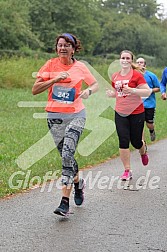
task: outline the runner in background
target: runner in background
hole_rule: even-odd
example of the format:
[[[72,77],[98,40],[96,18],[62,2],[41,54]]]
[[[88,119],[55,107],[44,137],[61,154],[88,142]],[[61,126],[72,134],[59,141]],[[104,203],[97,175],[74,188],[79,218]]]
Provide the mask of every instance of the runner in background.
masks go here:
[[[142,134],[144,126],[144,122],[145,116],[143,103],[141,97],[147,97],[150,95],[151,91],[144,78],[142,74],[136,70],[140,70],[140,67],[135,65],[133,62],[134,57],[132,51],[125,50],[120,53],[120,60],[121,70],[113,74],[111,79],[113,90],[107,90],[106,93],[108,97],[116,97],[115,116],[115,120],[116,128],[119,140],[119,147],[120,157],[124,167],[124,172],[120,179],[124,180],[128,180],[132,178],[131,166],[130,161],[130,152],[129,148],[130,142],[134,148],[138,149],[140,154],[143,165],[147,165],[149,161],[147,153],[147,148],[145,143],[142,139]]]
[[[165,67],[163,71],[161,80],[160,85],[161,96],[162,100],[166,100],[167,98],[166,92],[167,78],[167,67]]]
[[[56,38],[55,49],[58,56],[49,60],[42,66],[37,75],[37,79],[34,84],[31,92],[35,95],[48,90],[48,102],[46,108],[48,126],[62,159],[62,198],[59,206],[55,209],[54,213],[60,215],[65,216],[69,211],[69,198],[74,182],[74,200],[76,205],[82,205],[84,198],[84,179],[79,179],[79,173],[77,161],[75,160],[74,156],[77,146],[79,140],[84,128],[86,117],[85,107],[81,99],[87,99],[98,90],[98,85],[96,80],[85,65],[74,58],[74,53],[80,51],[81,47],[80,41],[73,35],[65,32]],[[82,90],[82,86],[83,82],[87,84],[88,88]]]
[[[152,92],[150,96],[146,99],[143,99],[144,106],[145,110],[145,117],[146,125],[149,130],[150,136],[151,141],[154,141],[156,138],[154,121],[155,117],[156,105],[156,98],[155,93],[159,92],[160,90],[160,84],[158,79],[156,75],[150,71],[146,70],[146,63],[145,59],[140,57],[136,61],[137,64],[143,68],[143,71],[144,77],[147,83],[152,90]],[[144,138],[144,130],[143,132],[143,140]]]

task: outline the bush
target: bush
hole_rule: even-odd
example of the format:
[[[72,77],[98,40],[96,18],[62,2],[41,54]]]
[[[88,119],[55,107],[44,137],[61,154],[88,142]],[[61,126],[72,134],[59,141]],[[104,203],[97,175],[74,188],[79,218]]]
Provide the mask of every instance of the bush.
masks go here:
[[[20,58],[18,57],[29,57],[37,59],[42,59],[42,58],[47,60],[48,59],[54,57],[55,57],[55,53],[48,53],[40,51],[34,51],[26,47],[22,47],[24,48],[21,48],[21,50],[0,50],[0,59],[16,57]]]

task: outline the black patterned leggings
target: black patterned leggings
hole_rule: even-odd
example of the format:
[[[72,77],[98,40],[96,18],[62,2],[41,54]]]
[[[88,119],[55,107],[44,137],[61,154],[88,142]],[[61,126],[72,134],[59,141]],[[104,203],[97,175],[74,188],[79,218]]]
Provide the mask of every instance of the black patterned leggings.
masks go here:
[[[62,183],[66,185],[74,183],[73,182],[74,178],[78,172],[78,166],[77,162],[74,157],[74,156],[79,139],[83,131],[85,124],[86,119],[84,118],[73,118],[71,119],[47,119],[48,125],[49,128],[57,148],[62,158]]]

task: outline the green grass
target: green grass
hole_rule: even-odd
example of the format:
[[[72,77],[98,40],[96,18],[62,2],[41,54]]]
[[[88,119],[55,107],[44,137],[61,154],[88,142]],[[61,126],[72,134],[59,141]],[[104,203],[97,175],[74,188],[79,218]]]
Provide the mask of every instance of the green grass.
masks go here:
[[[1,197],[7,194],[14,193],[20,190],[15,189],[11,189],[8,184],[10,176],[15,172],[20,171],[25,172],[25,176],[20,174],[15,177],[15,185],[17,185],[16,179],[24,179],[27,171],[25,171],[19,168],[15,161],[21,153],[22,153],[47,134],[48,130],[46,120],[44,119],[33,119],[33,113],[44,112],[44,108],[28,108],[18,107],[18,102],[23,101],[37,101],[46,100],[46,93],[41,94],[38,96],[33,96],[30,89],[1,89],[0,113],[1,121],[0,131],[1,136],[0,141],[1,148],[0,159],[0,195]],[[79,164],[80,168],[90,165],[94,165],[103,161],[115,154],[117,154],[117,138],[115,137],[114,139],[110,138],[97,149],[95,153],[86,158],[79,155],[79,153],[76,153],[76,158]],[[56,149],[52,151],[40,160],[31,167],[30,166],[31,174],[30,179],[35,176],[43,177],[47,171],[53,171],[57,170],[60,174],[61,166],[61,161],[58,153]],[[85,130],[81,138],[81,141],[90,131]]]
[[[48,129],[46,119],[34,119],[32,114],[39,112],[44,112],[44,108],[18,107],[18,102],[23,101],[46,101],[47,97],[47,91],[34,97],[31,93],[31,90],[34,80],[31,76],[31,73],[37,71],[43,63],[38,61],[34,61],[29,59],[20,59],[18,62],[16,59],[12,59],[10,63],[8,60],[5,71],[4,63],[0,62],[0,65],[5,72],[6,76],[0,74],[0,91],[1,95],[0,104],[0,116],[1,120],[0,129],[0,197],[10,194],[16,193],[23,189],[29,188],[30,180],[34,185],[38,180],[31,180],[36,176],[42,180],[43,177],[49,170],[52,175],[55,170],[60,176],[61,172],[61,160],[56,148],[51,151],[45,156],[26,170],[23,170],[17,165],[16,160],[22,153],[42,138],[48,133]],[[92,154],[87,157],[82,156],[77,151],[75,155],[80,168],[82,168],[100,163],[110,158],[118,155],[118,141],[116,133],[115,131],[111,136],[96,149]],[[167,137],[166,124],[167,126],[167,102],[160,100],[160,95],[158,92],[157,97],[156,126],[157,140]],[[113,109],[108,107],[106,110],[101,113],[101,117],[113,120]],[[107,65],[99,65],[95,67],[98,72],[107,79]],[[14,186],[18,186],[18,179],[22,185],[18,188],[10,188],[9,183],[9,179],[14,172],[20,172],[12,181]],[[81,141],[91,132],[86,129],[85,129],[80,141]],[[148,133],[148,130],[145,130],[147,143],[151,144]],[[43,152],[43,146],[40,147],[39,152]],[[22,65],[22,68],[17,69],[17,65]],[[27,179],[27,184],[24,184],[26,177]],[[10,72],[12,68],[14,72]],[[19,77],[16,76],[18,73]]]
[[[32,76],[33,73],[38,71],[40,67],[41,66],[42,66],[46,60],[42,59],[24,58],[20,58],[15,57],[11,58],[7,58],[2,60],[0,60],[0,70],[1,68],[0,75],[0,87],[7,88],[11,89],[11,88],[15,87],[20,88],[28,88],[32,87],[34,80]]]

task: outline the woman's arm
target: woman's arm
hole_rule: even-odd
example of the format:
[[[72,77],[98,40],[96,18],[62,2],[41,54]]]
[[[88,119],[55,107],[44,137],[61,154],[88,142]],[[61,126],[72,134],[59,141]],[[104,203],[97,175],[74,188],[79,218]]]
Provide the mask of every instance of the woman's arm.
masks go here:
[[[44,82],[42,78],[38,78],[35,82],[32,88],[32,94],[35,95],[36,95],[43,92],[49,88],[51,86],[52,86],[55,81],[53,79],[51,80],[45,81]]]
[[[133,94],[137,95],[141,97],[149,97],[152,92],[152,90],[153,89],[149,88],[148,84],[145,84],[141,85],[141,84],[136,87],[138,88],[132,88],[127,85],[124,85],[123,89],[123,93],[126,94]]]
[[[92,94],[98,91],[99,87],[98,83],[96,82],[91,85],[86,89],[81,92],[79,97],[85,99],[86,99]]]
[[[55,78],[45,81],[41,78],[37,78],[37,80],[36,80],[32,89],[32,94],[35,95],[43,92],[53,85],[55,83],[60,82],[60,81],[65,79],[69,76],[68,72],[60,72],[59,75],[58,74]]]
[[[152,88],[152,92],[155,93],[159,92],[160,90],[160,88],[156,87],[154,88]]]
[[[165,68],[163,72],[162,77],[160,84],[161,99],[164,100],[166,100],[167,98],[166,91],[167,77],[167,68]]]

